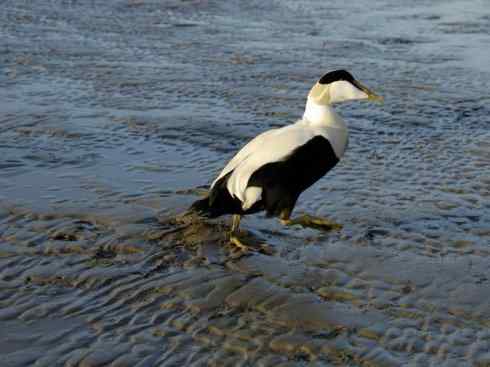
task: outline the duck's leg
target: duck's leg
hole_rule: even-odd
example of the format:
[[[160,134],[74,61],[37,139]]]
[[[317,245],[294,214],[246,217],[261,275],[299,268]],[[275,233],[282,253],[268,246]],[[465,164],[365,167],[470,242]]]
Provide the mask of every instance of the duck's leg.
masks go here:
[[[239,239],[239,232],[240,234],[239,228],[241,216],[236,214],[232,216],[232,223],[230,237],[230,243],[239,248],[241,250],[246,251],[250,248],[245,244],[243,242],[243,241]]]
[[[237,233],[239,232],[239,228],[241,217],[241,216],[236,214],[232,216],[232,221],[231,232],[232,234]]]
[[[291,210],[284,210],[281,212],[280,219],[281,223],[284,225],[290,226],[298,224],[304,227],[308,227],[316,229],[325,231],[340,230],[342,227],[342,225],[334,222],[326,218],[305,214],[298,217],[292,219],[290,218]]]

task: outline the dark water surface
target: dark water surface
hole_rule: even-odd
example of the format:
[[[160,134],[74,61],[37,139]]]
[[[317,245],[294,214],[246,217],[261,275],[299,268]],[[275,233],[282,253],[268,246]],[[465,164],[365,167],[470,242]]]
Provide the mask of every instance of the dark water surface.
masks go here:
[[[247,1],[137,0],[33,1],[11,0],[0,2],[0,349],[2,366],[332,366],[490,366],[490,7],[487,1]],[[198,198],[189,189],[209,183],[236,149],[262,130],[292,122],[301,116],[308,88],[325,72],[342,66],[386,98],[383,106],[358,103],[338,107],[351,131],[350,146],[342,163],[303,196],[297,210],[327,216],[344,225],[342,232],[328,233],[283,227],[259,215],[245,219],[242,227],[268,243],[275,253],[240,256],[225,245],[226,219],[212,223],[177,223],[167,220]]]

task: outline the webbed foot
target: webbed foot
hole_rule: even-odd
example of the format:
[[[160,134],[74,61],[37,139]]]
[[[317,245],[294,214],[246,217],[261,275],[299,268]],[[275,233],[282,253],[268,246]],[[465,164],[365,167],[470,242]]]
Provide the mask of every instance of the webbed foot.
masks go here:
[[[325,231],[329,231],[340,230],[343,226],[326,218],[305,214],[296,218],[290,219],[281,219],[281,223],[284,225],[290,226],[298,224],[302,226]]]

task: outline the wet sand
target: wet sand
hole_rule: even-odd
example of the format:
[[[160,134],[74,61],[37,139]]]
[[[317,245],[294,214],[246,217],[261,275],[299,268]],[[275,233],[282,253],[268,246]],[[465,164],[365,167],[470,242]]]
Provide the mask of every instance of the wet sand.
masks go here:
[[[490,282],[488,273],[490,248],[490,115],[488,87],[490,83],[490,12],[484,1],[450,3],[357,2],[289,1],[259,1],[87,1],[3,2],[0,17],[0,350],[3,366],[490,366]],[[260,131],[292,122],[301,115],[307,90],[324,71],[344,67],[386,98],[383,106],[357,103],[338,107],[352,131],[346,158],[328,175],[302,196],[296,211],[324,215],[343,225],[343,230],[328,233],[298,228],[285,228],[259,214],[243,220],[243,230],[266,247],[242,254],[225,242],[230,218],[208,221],[178,217],[214,177],[234,151]]]

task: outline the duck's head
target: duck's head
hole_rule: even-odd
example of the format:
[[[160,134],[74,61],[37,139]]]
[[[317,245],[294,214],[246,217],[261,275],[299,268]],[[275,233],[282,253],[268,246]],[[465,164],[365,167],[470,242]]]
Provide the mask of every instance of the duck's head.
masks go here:
[[[345,70],[335,70],[322,76],[309,92],[308,98],[312,100],[319,105],[329,105],[336,103],[352,100],[359,100],[384,101],[381,96],[377,95],[368,88],[355,79],[350,73]]]

